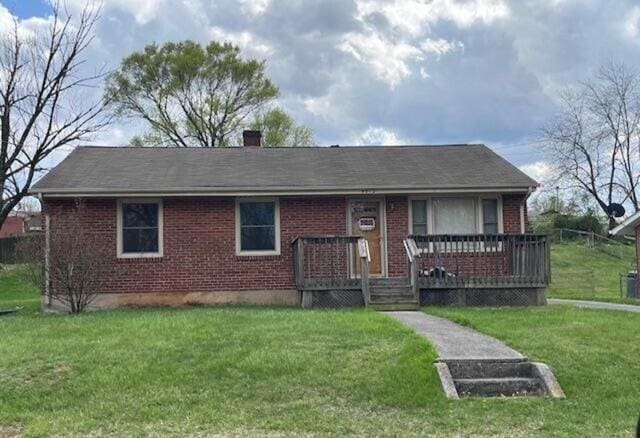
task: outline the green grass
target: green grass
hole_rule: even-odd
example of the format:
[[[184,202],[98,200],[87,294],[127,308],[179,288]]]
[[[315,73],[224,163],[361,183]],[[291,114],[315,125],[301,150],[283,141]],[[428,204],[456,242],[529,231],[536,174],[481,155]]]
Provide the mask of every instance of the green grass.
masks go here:
[[[629,436],[638,409],[640,373],[636,358],[640,357],[640,315],[563,308],[486,310],[429,310],[456,318],[503,339],[535,359],[546,361],[554,368],[569,399],[561,401],[547,399],[471,400],[451,401],[444,398],[433,365],[436,353],[423,339],[382,314],[364,310],[320,311],[268,308],[203,308],[112,311],[77,316],[36,314],[31,305],[38,297],[11,272],[0,273],[0,309],[17,302],[29,304],[14,316],[0,318],[0,436],[19,432],[27,436],[66,435],[284,435],[320,435],[549,436]]]
[[[38,313],[40,306],[40,297],[36,288],[26,281],[22,271],[23,267],[19,265],[3,265],[0,271],[0,310],[7,309],[18,309],[22,313],[30,312],[31,313]]]
[[[622,312],[580,309],[567,306],[550,306],[545,308],[503,308],[499,309],[465,308],[427,308],[428,313],[443,316],[497,337],[535,360],[544,362],[551,366],[567,397],[561,401],[538,403],[523,401],[521,406],[511,405],[503,411],[505,418],[515,417],[515,412],[522,413],[527,405],[530,409],[531,417],[528,421],[538,425],[537,432],[543,435],[588,436],[633,436],[640,411],[640,368],[637,361],[640,356],[640,315]]]
[[[622,298],[620,290],[620,273],[626,273],[635,268],[635,258],[634,249],[629,246],[601,248],[607,252],[598,249],[590,248],[580,241],[565,243],[553,242],[551,248],[551,258],[552,280],[548,295],[553,298],[582,299],[640,304],[637,300]],[[626,277],[623,284],[623,291],[626,297]],[[620,255],[620,249],[624,259],[611,255],[615,254]]]

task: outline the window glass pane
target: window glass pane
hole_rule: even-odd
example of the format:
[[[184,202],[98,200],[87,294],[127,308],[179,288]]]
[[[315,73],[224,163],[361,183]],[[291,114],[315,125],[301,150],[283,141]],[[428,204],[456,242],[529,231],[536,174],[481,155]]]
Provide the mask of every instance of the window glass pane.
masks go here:
[[[250,226],[241,228],[241,251],[275,250],[275,226]]]
[[[158,227],[158,211],[159,207],[158,204],[148,203],[142,203],[138,204],[130,203],[122,203],[123,223],[123,228],[134,227]]]
[[[498,234],[498,222],[497,203],[497,199],[485,199],[482,201],[483,217],[483,227],[484,233],[489,234]]]
[[[424,224],[426,223],[426,201],[422,200],[418,200],[416,201],[412,201],[412,215],[413,223]]]
[[[414,223],[413,226],[412,230],[412,234],[417,235],[426,235],[427,233],[427,228],[426,224],[418,224]]]
[[[275,202],[252,202],[250,203],[240,203],[241,226],[250,225],[275,225]]]
[[[476,233],[476,221],[475,202],[473,198],[434,198],[433,201],[435,234],[472,234]]]
[[[158,244],[158,228],[134,228],[132,229],[123,229],[123,253],[155,253],[159,251]]]

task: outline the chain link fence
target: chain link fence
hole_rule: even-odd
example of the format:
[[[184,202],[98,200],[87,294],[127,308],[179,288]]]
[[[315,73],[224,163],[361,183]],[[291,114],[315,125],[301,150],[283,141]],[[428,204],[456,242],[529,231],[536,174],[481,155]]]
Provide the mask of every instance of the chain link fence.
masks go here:
[[[624,239],[616,239],[590,232],[568,229],[555,229],[551,235],[552,239],[552,280],[549,290],[549,296],[558,298],[575,299],[627,299],[627,277],[629,272],[635,270],[635,251],[634,242]]]

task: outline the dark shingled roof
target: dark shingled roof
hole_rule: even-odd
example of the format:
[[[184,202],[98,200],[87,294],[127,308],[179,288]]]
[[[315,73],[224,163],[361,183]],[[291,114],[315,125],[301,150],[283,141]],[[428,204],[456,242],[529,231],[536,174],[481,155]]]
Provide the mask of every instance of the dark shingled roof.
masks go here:
[[[69,195],[78,194],[116,194],[136,193],[143,194],[198,193],[217,194],[232,193],[365,192],[394,193],[436,190],[475,190],[504,189],[525,191],[537,183],[486,146],[477,145],[416,146],[272,148],[247,147],[206,149],[198,148],[79,147],[31,188],[33,193]]]

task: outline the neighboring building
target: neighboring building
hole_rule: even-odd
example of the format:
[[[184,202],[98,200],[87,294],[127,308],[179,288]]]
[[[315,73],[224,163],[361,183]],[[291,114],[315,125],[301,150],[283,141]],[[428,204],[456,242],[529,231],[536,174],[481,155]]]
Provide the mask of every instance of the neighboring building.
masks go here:
[[[245,132],[245,148],[151,148],[79,147],[31,189],[41,198],[52,229],[74,207],[76,199],[84,199],[87,229],[95,232],[112,252],[115,276],[105,284],[95,305],[103,307],[192,303],[243,303],[318,306],[322,305],[385,304],[397,308],[417,306],[417,288],[422,302],[542,304],[548,279],[548,246],[545,237],[527,234],[527,198],[538,184],[484,145],[259,148],[259,132]],[[411,267],[416,267],[416,287],[411,287]]]
[[[635,236],[636,252],[636,292],[635,296],[640,298],[640,212],[637,212],[625,220],[610,232],[613,236]]]
[[[5,220],[0,229],[0,238],[22,235],[25,233],[25,219],[23,215],[11,213]]]
[[[41,217],[39,212],[28,213],[24,212],[13,212],[7,217],[0,230],[0,238],[24,235],[25,234],[35,232],[42,232]]]

